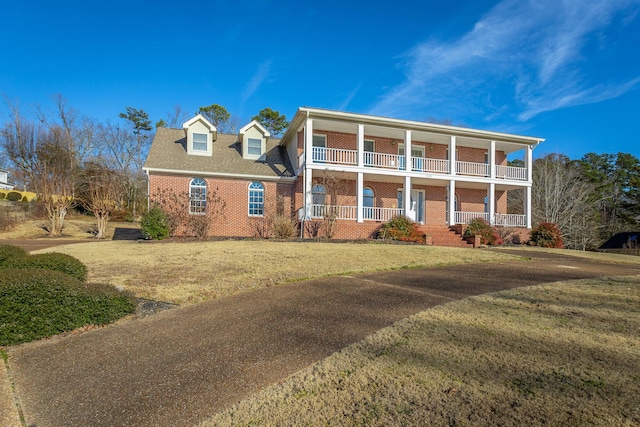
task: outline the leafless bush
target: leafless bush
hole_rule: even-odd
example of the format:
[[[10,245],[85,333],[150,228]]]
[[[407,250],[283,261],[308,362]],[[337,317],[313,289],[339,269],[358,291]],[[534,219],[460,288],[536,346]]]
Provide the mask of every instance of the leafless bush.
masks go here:
[[[291,238],[297,235],[297,222],[292,218],[288,216],[284,215],[276,215],[272,221],[272,225],[274,237],[281,239],[286,239]]]

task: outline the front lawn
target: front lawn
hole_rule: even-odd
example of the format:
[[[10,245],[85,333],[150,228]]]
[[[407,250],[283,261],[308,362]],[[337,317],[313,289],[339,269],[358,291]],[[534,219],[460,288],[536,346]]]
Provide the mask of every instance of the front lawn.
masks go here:
[[[109,241],[85,243],[62,246],[40,252],[53,251],[66,253],[79,259],[89,268],[89,280],[120,286],[132,292],[138,297],[176,303],[190,303],[229,295],[239,291],[270,286],[280,283],[330,275],[349,274],[381,270],[470,263],[495,262],[521,259],[514,256],[482,250],[372,243],[277,242],[261,240],[234,241],[154,242]]]
[[[470,425],[528,426],[561,425],[628,426],[640,424],[640,276],[628,278],[596,279],[548,284],[478,296],[442,305],[403,320],[295,374],[282,383],[264,390],[205,422],[200,426],[275,425],[358,425],[377,426],[400,425]]]

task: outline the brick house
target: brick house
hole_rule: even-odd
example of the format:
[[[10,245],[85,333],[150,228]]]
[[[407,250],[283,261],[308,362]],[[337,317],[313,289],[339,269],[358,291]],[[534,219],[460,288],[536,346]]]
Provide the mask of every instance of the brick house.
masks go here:
[[[366,238],[374,236],[379,226],[395,215],[404,215],[433,232],[481,217],[496,226],[531,228],[532,151],[543,139],[539,138],[321,109],[300,107],[281,139],[274,138],[256,121],[246,124],[237,135],[218,134],[215,127],[200,115],[185,122],[182,129],[158,128],[143,169],[148,174],[150,199],[167,190],[188,194],[183,215],[203,215],[207,208],[203,195],[213,191],[225,203],[224,214],[211,225],[210,234],[218,236],[251,236],[275,214],[292,216],[306,223],[305,231],[321,228],[328,220],[332,222],[337,238]],[[507,191],[523,189],[521,213],[507,212]],[[520,151],[522,166],[508,166],[507,156]]]

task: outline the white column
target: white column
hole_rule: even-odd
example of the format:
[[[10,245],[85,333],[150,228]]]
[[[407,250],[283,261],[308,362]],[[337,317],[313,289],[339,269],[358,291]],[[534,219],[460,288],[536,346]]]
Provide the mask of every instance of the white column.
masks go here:
[[[488,203],[489,223],[492,225],[496,224],[495,223],[495,185],[493,182],[489,184],[488,195]]]
[[[358,171],[357,176],[357,222],[363,222],[363,186],[364,188],[363,181],[363,173]]]
[[[490,178],[494,179],[496,176],[496,142],[491,140],[490,145],[489,152]]]
[[[358,159],[357,159],[359,168],[360,167],[364,167],[364,125],[362,124],[358,124],[357,133],[357,153]]]
[[[449,218],[448,219],[448,225],[451,226],[456,225],[455,220],[455,185],[455,181],[451,180],[449,184],[448,207]]]
[[[405,161],[406,169],[404,170],[411,171],[412,171],[412,166],[411,145],[411,131],[406,129],[405,134],[404,142],[405,150]]]
[[[304,172],[304,206],[305,220],[311,219],[311,205],[313,201],[312,194],[312,189],[313,183],[312,185],[313,180],[312,169],[305,167]]]
[[[411,177],[407,176],[404,177],[403,198],[403,207],[405,216],[408,216],[408,214],[411,208]]]
[[[450,170],[450,174],[452,175],[456,175],[456,137],[454,136],[450,136],[449,149]]]
[[[308,165],[312,163],[313,137],[313,120],[307,117],[305,125],[304,138],[304,143],[305,163]]]
[[[528,187],[525,187],[525,199],[524,201],[525,207],[524,211],[526,216],[526,226],[528,229],[532,228],[532,206],[531,208],[532,200],[532,189],[530,186],[526,186]]]
[[[527,182],[532,183],[532,169],[533,157],[532,159],[533,153],[533,147],[529,144],[526,149],[525,164],[526,169],[527,167]]]

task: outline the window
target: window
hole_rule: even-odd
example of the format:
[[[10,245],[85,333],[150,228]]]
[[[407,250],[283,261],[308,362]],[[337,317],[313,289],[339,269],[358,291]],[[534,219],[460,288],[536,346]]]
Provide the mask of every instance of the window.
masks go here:
[[[317,184],[312,186],[312,217],[324,217],[325,202],[326,196],[326,191],[324,186],[320,184]]]
[[[206,182],[201,178],[193,178],[190,183],[189,196],[189,212],[192,214],[206,214]]]
[[[313,135],[312,144],[312,155],[313,161],[317,162],[322,163],[326,161],[326,135]]]
[[[369,187],[364,187],[363,192],[363,209],[364,207],[363,214],[364,218],[369,219],[374,218],[374,194],[373,190]]]
[[[258,157],[262,155],[262,143],[261,139],[253,138],[248,138],[247,154],[250,156],[258,156]]]
[[[257,182],[251,182],[249,186],[249,195],[248,212],[249,216],[264,216],[264,187],[261,183]]]
[[[326,135],[315,135],[314,133],[312,143],[313,147],[321,147],[326,148]]]
[[[375,161],[375,142],[372,140],[364,140],[364,165],[367,166],[373,166]]]
[[[207,134],[198,133],[194,133],[192,134],[193,140],[193,150],[196,151],[204,151],[206,152],[208,148],[208,143]]]

